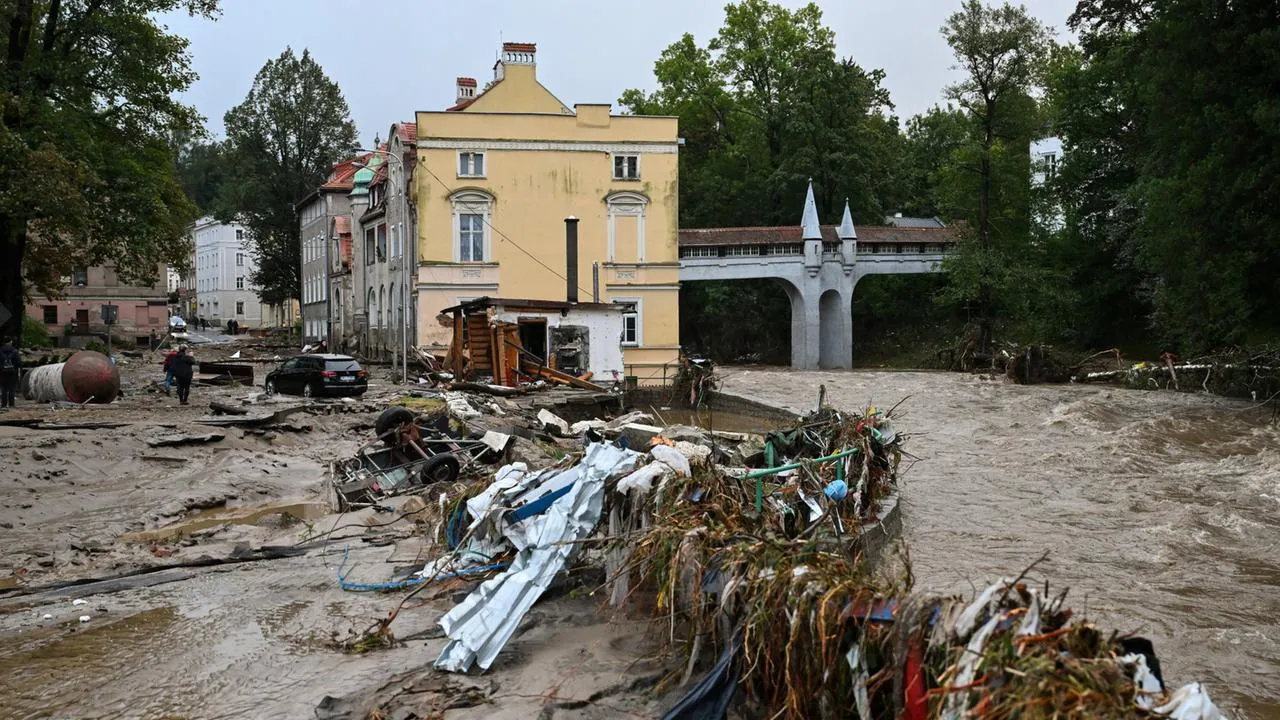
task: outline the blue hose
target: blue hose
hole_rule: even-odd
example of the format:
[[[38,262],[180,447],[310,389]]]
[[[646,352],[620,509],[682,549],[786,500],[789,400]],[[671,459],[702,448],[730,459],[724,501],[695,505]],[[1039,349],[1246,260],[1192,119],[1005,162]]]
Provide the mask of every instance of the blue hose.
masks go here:
[[[381,583],[362,583],[346,582],[344,571],[349,555],[349,547],[344,547],[344,555],[342,563],[338,570],[338,583],[342,589],[354,592],[369,592],[395,590],[420,585],[426,583],[474,574],[496,569],[502,569],[510,566],[509,562],[491,564],[483,566],[463,569],[455,572],[445,573],[429,578],[418,577],[400,581]]]

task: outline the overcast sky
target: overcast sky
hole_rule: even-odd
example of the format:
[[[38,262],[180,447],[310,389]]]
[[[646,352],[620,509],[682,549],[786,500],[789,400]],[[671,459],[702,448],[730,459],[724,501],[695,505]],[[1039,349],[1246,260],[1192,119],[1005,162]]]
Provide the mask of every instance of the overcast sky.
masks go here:
[[[176,14],[160,18],[173,32],[190,38],[194,68],[201,77],[183,98],[208,118],[208,128],[221,138],[224,111],[242,101],[260,67],[290,45],[298,52],[307,47],[344,92],[363,143],[371,143],[375,133],[384,140],[393,121],[412,120],[415,110],[440,110],[453,103],[455,76],[471,76],[487,82],[501,41],[536,42],[539,80],[565,103],[615,102],[626,88],[654,89],[653,64],[663,49],[689,31],[702,46],[717,32],[723,18],[723,0],[467,0],[458,3],[433,0],[223,0],[222,16],[215,22]],[[940,102],[942,87],[955,77],[952,54],[938,31],[947,16],[958,8],[960,0],[819,0],[827,26],[835,30],[839,55],[852,57],[866,69],[882,68],[898,115],[905,118]],[[1066,18],[1077,0],[1027,0],[1031,12],[1063,36]],[[802,0],[780,0],[787,7],[803,6]]]

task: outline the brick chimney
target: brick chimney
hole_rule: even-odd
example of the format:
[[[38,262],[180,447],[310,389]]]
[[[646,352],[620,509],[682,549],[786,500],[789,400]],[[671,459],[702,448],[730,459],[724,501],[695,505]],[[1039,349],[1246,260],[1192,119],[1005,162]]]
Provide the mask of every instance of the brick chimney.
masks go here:
[[[456,103],[462,103],[474,99],[477,89],[477,82],[474,78],[468,77],[458,77],[456,80]]]
[[[536,43],[503,42],[499,59],[494,65],[494,80],[500,80],[504,78],[506,66],[535,66],[536,50]]]

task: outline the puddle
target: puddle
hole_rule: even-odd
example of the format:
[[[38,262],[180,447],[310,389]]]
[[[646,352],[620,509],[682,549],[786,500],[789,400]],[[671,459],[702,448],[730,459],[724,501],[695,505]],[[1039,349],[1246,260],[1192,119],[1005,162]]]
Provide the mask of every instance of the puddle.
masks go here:
[[[269,518],[280,516],[287,522],[318,519],[329,514],[330,510],[327,504],[318,502],[305,502],[301,503],[279,504],[230,510],[219,508],[195,512],[182,521],[159,528],[122,534],[117,540],[124,542],[137,542],[141,543],[166,542],[208,529],[224,525],[256,525]]]

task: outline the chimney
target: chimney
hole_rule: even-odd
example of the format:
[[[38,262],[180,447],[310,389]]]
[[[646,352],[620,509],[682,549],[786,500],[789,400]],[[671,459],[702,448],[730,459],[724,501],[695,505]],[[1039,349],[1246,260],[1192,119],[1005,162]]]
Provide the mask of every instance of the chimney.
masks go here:
[[[567,284],[566,299],[568,303],[578,303],[578,218],[570,216],[565,218],[566,232],[566,280]]]
[[[477,82],[474,78],[466,77],[458,77],[456,80],[456,103],[460,104],[475,98],[477,86]]]
[[[494,80],[502,80],[505,74],[505,67],[518,65],[531,67],[535,66],[536,44],[532,43],[503,42],[499,59],[494,66]]]

